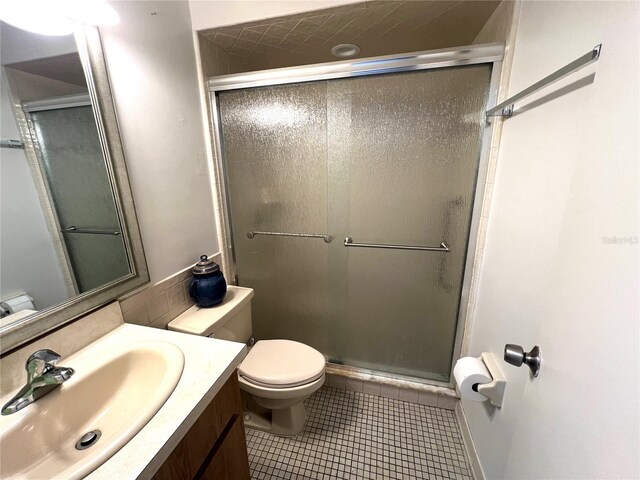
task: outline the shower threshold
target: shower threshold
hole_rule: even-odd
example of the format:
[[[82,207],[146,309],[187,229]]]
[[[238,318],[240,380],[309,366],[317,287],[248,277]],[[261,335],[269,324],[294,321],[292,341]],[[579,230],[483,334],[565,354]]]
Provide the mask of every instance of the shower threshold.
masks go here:
[[[418,391],[424,391],[451,396],[457,397],[456,391],[450,384],[434,380],[423,379],[395,374],[390,374],[368,369],[327,362],[325,372],[330,375],[354,379],[384,385],[391,385],[400,388]]]

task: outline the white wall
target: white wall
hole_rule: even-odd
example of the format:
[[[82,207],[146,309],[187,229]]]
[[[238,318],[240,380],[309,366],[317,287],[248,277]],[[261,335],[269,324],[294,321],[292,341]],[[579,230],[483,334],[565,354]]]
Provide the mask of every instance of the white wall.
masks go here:
[[[475,356],[486,350],[501,358],[505,342],[521,344],[527,349],[539,343],[543,358],[541,375],[532,381],[526,368],[518,368],[499,362],[508,382],[503,409],[488,409],[484,403],[462,402],[485,476],[492,479],[640,478],[639,453],[639,350],[638,201],[640,192],[639,35],[640,2],[525,2],[522,6],[509,90],[513,94],[591,49],[596,44],[603,42],[602,59],[536,97],[554,96],[504,123],[469,353]],[[575,82],[584,86],[569,92],[564,87]]]
[[[26,292],[32,296],[37,309],[45,308],[68,299],[65,283],[56,251],[46,226],[44,217],[24,150],[20,149],[3,149],[0,153],[0,204],[2,211],[0,218],[0,299],[5,299],[19,293]],[[3,80],[0,102],[0,139],[21,139],[13,114],[11,105]]]
[[[121,16],[118,26],[100,29],[111,81],[133,193],[152,284],[194,263],[200,254],[211,254],[218,251],[214,222],[212,197],[207,168],[194,48],[188,3],[181,1],[129,1],[111,3]]]
[[[221,26],[247,22],[268,18],[333,7],[358,2],[353,0],[244,0],[189,0],[193,30],[197,31]]]

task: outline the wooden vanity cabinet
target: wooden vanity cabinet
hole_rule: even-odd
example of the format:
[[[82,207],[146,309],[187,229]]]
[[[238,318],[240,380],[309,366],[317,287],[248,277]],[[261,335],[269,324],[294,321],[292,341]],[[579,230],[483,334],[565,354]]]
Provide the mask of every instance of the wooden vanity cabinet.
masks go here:
[[[154,476],[155,480],[237,480],[250,479],[247,451],[239,386],[235,371]]]

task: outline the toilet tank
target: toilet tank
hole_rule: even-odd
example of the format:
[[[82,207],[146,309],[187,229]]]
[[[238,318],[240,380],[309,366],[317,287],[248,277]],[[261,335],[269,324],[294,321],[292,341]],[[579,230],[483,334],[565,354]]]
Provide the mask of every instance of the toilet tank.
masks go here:
[[[200,308],[196,304],[170,322],[167,327],[169,330],[211,337],[219,339],[246,343],[251,337],[252,332],[251,303],[254,293],[253,289],[229,285],[227,291],[226,296],[221,304],[210,308]]]

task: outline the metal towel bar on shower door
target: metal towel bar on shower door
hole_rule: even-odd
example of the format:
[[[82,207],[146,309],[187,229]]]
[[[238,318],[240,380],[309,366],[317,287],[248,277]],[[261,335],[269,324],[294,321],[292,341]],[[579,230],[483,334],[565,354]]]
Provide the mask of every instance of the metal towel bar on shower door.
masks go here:
[[[120,235],[120,232],[115,230],[109,230],[87,229],[78,228],[73,225],[65,229],[61,230],[62,233],[67,234],[82,234],[105,235],[111,235],[116,236]]]
[[[247,232],[248,239],[253,239],[257,235],[271,236],[288,237],[314,238],[322,238],[325,243],[330,243],[334,239],[333,235],[327,234],[298,233],[273,232],[257,231],[251,231]]]
[[[422,251],[427,251],[450,252],[449,245],[445,242],[441,242],[439,247],[404,245],[382,244],[360,243],[354,243],[352,237],[346,237],[344,241],[344,246],[347,247],[375,248],[390,249],[413,250]]]

